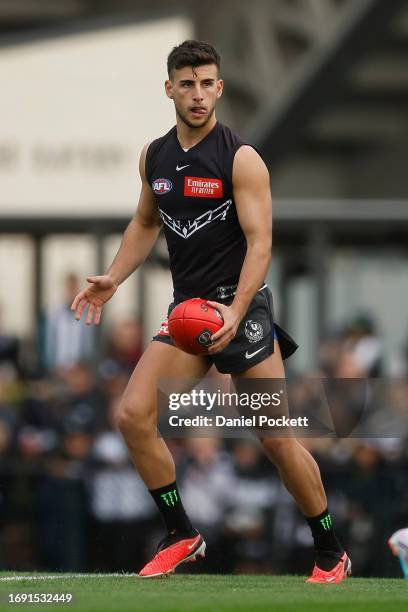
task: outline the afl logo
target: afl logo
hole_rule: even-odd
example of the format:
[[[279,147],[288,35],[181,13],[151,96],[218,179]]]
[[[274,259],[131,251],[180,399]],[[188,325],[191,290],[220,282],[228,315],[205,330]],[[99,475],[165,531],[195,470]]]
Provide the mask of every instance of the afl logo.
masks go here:
[[[206,347],[212,346],[211,333],[208,329],[204,329],[201,333],[196,339],[198,343]]]
[[[165,178],[160,178],[153,181],[152,186],[153,192],[158,195],[161,195],[167,193],[172,190],[173,185],[171,181]]]

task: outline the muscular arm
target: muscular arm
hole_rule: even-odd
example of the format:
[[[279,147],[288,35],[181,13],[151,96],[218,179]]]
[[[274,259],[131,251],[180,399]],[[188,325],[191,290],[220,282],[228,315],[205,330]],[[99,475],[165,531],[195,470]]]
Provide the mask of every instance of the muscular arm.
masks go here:
[[[120,247],[107,273],[112,279],[116,285],[120,284],[143,263],[151,251],[157,239],[160,230],[161,224],[154,198],[153,193],[146,179],[145,172],[145,162],[148,145],[146,145],[141,154],[139,164],[139,170],[142,182],[142,186],[138,206],[133,217],[124,233]]]
[[[239,221],[247,242],[247,250],[240,276],[239,282],[232,306],[241,320],[247,311],[251,301],[265,279],[271,258],[272,238],[272,201],[270,189],[269,173],[264,163],[256,151],[252,147],[245,146],[240,148],[235,157],[233,172],[234,197]]]
[[[268,170],[259,155],[252,147],[242,146],[236,154],[233,167],[233,183],[234,197],[239,221],[247,242],[247,250],[234,299],[230,307],[217,304],[224,318],[224,326],[213,337],[213,346],[209,349],[210,353],[218,352],[224,349],[236,334],[239,323],[246,313],[253,298],[265,279],[270,262],[272,242],[272,200],[271,196]],[[216,302],[208,302],[215,306]]]

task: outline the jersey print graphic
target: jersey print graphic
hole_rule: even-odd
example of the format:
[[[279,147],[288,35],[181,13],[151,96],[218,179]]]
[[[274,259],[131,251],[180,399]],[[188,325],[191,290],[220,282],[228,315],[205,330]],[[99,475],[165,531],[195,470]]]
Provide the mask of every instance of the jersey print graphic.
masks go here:
[[[179,236],[185,239],[189,238],[196,232],[202,229],[207,225],[218,219],[225,221],[230,207],[233,201],[229,199],[218,207],[214,209],[207,211],[193,220],[176,220],[159,208],[160,217],[165,225],[166,225]]]

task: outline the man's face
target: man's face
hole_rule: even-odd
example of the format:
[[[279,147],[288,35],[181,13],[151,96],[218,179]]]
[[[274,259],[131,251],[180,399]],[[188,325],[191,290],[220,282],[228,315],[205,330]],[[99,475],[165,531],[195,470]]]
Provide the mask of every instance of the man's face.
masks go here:
[[[179,118],[187,125],[192,128],[201,128],[209,121],[213,114],[217,100],[221,97],[223,89],[223,80],[218,78],[218,71],[215,64],[210,64],[201,66],[195,68],[190,66],[173,71],[171,79],[166,81],[165,86],[167,96],[174,100],[176,112]]]

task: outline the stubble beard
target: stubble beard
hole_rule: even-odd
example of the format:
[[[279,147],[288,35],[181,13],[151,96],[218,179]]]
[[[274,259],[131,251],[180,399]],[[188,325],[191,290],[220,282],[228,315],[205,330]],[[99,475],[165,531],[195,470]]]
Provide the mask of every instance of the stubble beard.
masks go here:
[[[176,114],[185,125],[192,129],[199,129],[205,126],[210,120],[213,116],[215,111],[215,104],[213,107],[205,118],[202,123],[196,124],[198,123],[193,123],[188,120],[186,114],[182,113],[175,105]]]

